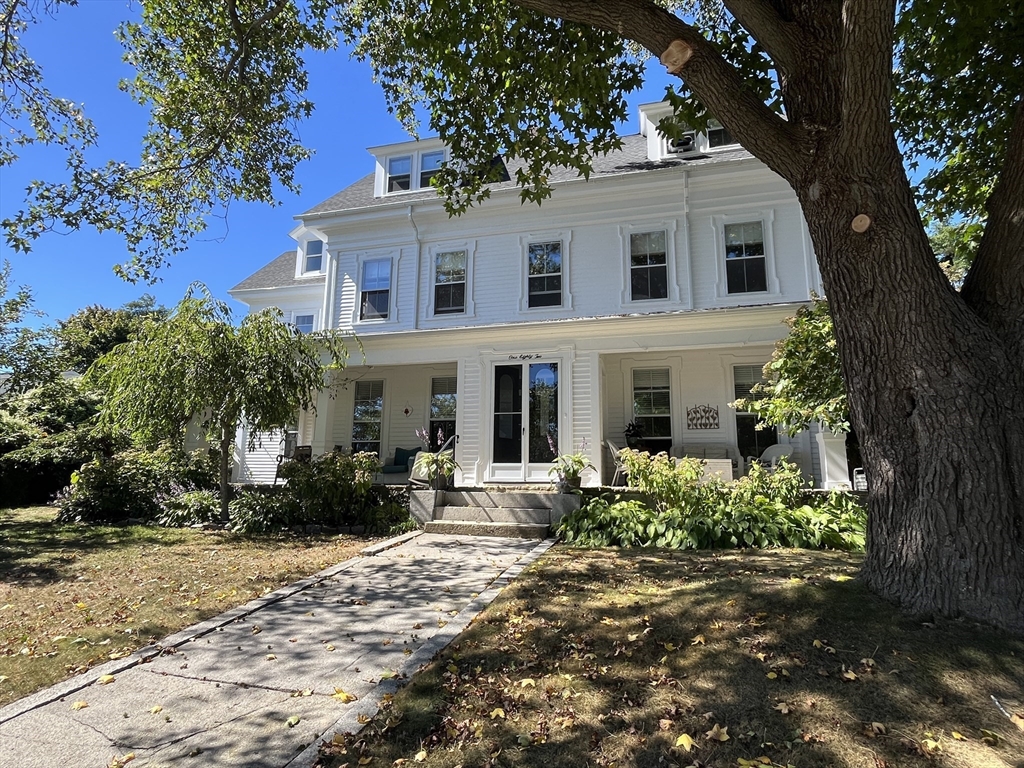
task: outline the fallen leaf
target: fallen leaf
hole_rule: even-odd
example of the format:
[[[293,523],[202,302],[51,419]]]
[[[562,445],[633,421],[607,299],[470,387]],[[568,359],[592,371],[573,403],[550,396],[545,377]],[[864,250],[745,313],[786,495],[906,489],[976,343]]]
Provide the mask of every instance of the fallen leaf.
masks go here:
[[[669,642],[667,642],[663,644],[665,649],[670,652],[675,651],[676,647],[673,643]]]
[[[662,730],[670,730],[673,725],[673,721],[670,719],[663,719],[665,718],[659,720],[659,728]]]
[[[156,714],[160,713],[163,709],[163,707],[159,705],[156,705],[148,711],[152,714]]]
[[[425,750],[419,750],[414,757],[414,762],[423,762],[427,759],[428,755]]]
[[[768,672],[766,675],[767,678],[773,680],[777,678],[779,676],[774,672]]]
[[[373,758],[368,756],[360,757],[357,764],[362,765],[367,765],[372,762]]]
[[[496,708],[491,711],[490,716],[491,719],[500,718],[505,720],[506,714],[503,708]]]
[[[299,723],[301,719],[299,716],[293,715],[286,720],[286,725],[290,728],[295,727]]]
[[[791,706],[785,702],[781,702],[776,705],[772,708],[778,711],[784,715],[789,714],[792,710]]]
[[[857,680],[858,676],[852,670],[848,670],[843,672],[841,676],[842,678],[850,681]]]
[[[683,748],[687,753],[691,751],[695,743],[694,739],[688,734],[682,734],[676,739],[675,746]]]
[[[527,678],[520,681],[520,687],[535,687],[536,685],[535,680],[531,678]]]
[[[926,753],[932,753],[942,751],[942,746],[938,741],[926,738],[920,743]]]
[[[710,731],[706,732],[706,736],[711,739],[721,742],[725,742],[730,738],[727,732],[727,727],[722,727],[716,723]]]
[[[4,675],[0,675],[0,683],[2,683],[9,679],[9,676]]]
[[[963,734],[959,732],[954,730],[951,734],[952,738],[958,741],[964,741],[969,740]]]
[[[991,746],[998,746],[1002,738],[998,733],[985,729],[981,729],[982,741]]]
[[[691,645],[702,645],[702,646],[706,644],[705,637],[703,634],[699,634],[691,641]]]
[[[276,655],[271,653],[266,655],[266,660],[274,660],[277,658]]]
[[[115,676],[108,674],[102,676],[98,678],[97,683],[101,685],[105,685],[111,683],[115,681]]]
[[[87,702],[79,700],[73,703],[70,709],[77,711],[85,708],[89,706]]]
[[[254,625],[251,630],[251,633],[255,635],[255,634],[259,634],[262,630],[258,625]]]
[[[397,674],[394,670],[390,669],[386,669],[381,673],[380,678],[381,680],[385,680],[394,678]]]
[[[356,696],[336,687],[335,692],[331,697],[343,703],[350,703],[357,700]]]
[[[1019,729],[1024,730],[1024,717],[1019,714],[1015,713],[1010,716],[1011,722],[1015,724]]]

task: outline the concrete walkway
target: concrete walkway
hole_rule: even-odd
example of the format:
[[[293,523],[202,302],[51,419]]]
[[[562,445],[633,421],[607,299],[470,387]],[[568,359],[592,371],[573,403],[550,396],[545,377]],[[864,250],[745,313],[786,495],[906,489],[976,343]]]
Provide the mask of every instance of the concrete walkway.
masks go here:
[[[552,544],[527,540],[412,534],[367,551],[371,555],[353,559],[168,638],[125,659],[109,663],[0,709],[0,765],[24,768],[105,768],[113,760],[134,752],[133,766],[237,766],[276,768],[302,768],[312,764],[320,736],[330,739],[335,731],[355,731],[360,714],[373,714],[382,694],[392,692],[456,636],[517,573]],[[332,696],[336,687],[359,698],[347,704]]]

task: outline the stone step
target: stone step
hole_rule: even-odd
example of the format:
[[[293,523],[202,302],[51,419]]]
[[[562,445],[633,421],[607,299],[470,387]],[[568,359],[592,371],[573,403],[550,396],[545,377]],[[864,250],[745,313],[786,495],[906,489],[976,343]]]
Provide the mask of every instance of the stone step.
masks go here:
[[[547,537],[549,530],[549,526],[545,524],[502,522],[484,522],[453,520],[435,520],[424,523],[424,532],[453,535],[491,536],[509,538],[542,539]]]
[[[579,497],[569,494],[534,492],[519,492],[476,490],[468,491],[448,491],[445,495],[445,505],[450,506],[525,509],[563,509],[567,504],[571,504]]]
[[[524,523],[543,525],[551,525],[553,510],[546,508],[520,508],[455,506],[448,505],[434,509],[434,520],[450,520],[470,522],[497,522]]]

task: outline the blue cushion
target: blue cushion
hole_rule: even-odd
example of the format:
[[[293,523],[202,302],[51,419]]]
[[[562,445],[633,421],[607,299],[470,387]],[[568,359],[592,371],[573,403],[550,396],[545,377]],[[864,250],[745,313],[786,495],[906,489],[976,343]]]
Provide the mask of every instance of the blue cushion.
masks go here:
[[[417,453],[417,449],[412,449],[408,450],[396,447],[393,465],[401,469],[392,471],[408,471],[408,461]]]

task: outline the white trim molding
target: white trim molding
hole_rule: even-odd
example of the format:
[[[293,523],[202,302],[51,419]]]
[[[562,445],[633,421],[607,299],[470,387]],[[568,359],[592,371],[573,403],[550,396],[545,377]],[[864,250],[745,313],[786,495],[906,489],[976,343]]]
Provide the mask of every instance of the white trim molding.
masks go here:
[[[773,228],[775,213],[773,208],[768,209],[750,210],[727,214],[718,214],[710,216],[710,222],[714,232],[716,276],[716,298],[718,304],[747,303],[742,301],[744,297],[754,297],[759,300],[768,297],[781,297],[780,283],[777,274],[774,247],[774,233]],[[725,226],[731,224],[749,223],[758,222],[762,223],[767,290],[758,292],[729,293],[726,268]]]
[[[571,290],[571,252],[572,230],[567,228],[563,230],[538,231],[520,235],[520,263],[521,279],[520,314],[536,314],[540,313],[561,314],[570,313],[573,309],[573,298]],[[529,245],[534,244],[561,242],[561,303],[557,306],[529,307]]]
[[[622,267],[622,288],[620,296],[620,306],[631,309],[662,308],[666,305],[681,303],[682,290],[680,286],[677,251],[676,246],[678,221],[674,219],[660,221],[620,224],[618,228],[620,239],[620,259]],[[667,297],[662,299],[633,300],[631,293],[631,234],[665,232],[667,278]]]
[[[424,326],[431,327],[435,325],[441,326],[450,324],[449,318],[472,318],[476,316],[474,296],[474,266],[477,247],[477,241],[473,239],[456,241],[441,241],[427,245],[425,262],[421,266],[424,287],[428,295],[425,304],[425,314],[421,319]],[[437,254],[462,251],[466,253],[465,298],[464,311],[435,314],[435,300],[436,258]]]

